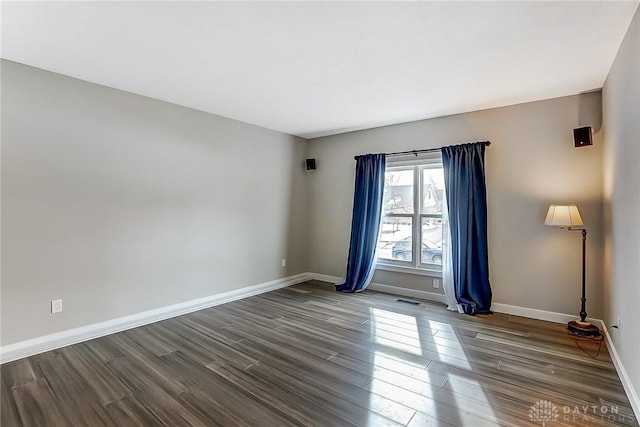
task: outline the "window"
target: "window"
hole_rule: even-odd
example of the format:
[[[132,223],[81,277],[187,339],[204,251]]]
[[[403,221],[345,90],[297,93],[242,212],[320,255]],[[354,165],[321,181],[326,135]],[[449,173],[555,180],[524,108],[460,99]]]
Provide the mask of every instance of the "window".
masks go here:
[[[419,271],[441,271],[443,234],[442,219],[442,209],[444,201],[444,178],[441,157],[422,160],[418,163],[390,163],[386,167],[381,236],[378,245],[378,268],[392,267]]]

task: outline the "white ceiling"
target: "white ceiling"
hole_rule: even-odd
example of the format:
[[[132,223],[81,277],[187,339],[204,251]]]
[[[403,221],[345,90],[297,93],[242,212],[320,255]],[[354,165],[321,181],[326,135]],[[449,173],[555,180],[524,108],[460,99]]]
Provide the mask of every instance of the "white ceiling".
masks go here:
[[[579,93],[601,87],[639,2],[555,2],[343,2],[264,2],[6,3],[2,5],[2,57],[7,59],[112,87],[308,138],[354,130]]]

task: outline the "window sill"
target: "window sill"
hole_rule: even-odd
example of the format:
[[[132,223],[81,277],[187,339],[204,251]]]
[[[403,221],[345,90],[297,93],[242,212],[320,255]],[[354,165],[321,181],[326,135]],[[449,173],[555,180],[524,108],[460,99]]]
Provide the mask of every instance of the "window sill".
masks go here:
[[[410,267],[380,263],[376,263],[376,270],[380,270],[387,271],[410,274],[423,276],[436,277],[442,277],[442,271],[439,269],[419,269],[414,267]]]

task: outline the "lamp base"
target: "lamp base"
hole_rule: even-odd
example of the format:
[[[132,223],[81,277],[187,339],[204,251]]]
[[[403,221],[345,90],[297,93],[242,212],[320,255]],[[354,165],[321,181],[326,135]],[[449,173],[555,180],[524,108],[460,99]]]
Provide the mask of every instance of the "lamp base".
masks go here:
[[[594,337],[599,336],[600,332],[598,327],[588,322],[574,321],[569,321],[567,329],[571,332],[583,336]]]

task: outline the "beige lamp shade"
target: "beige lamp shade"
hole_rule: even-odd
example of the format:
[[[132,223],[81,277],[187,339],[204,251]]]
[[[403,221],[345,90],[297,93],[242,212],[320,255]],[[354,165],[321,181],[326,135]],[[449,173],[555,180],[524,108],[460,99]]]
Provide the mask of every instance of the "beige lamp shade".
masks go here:
[[[545,221],[545,225],[552,226],[569,227],[582,226],[583,222],[577,207],[576,205],[550,205]]]

